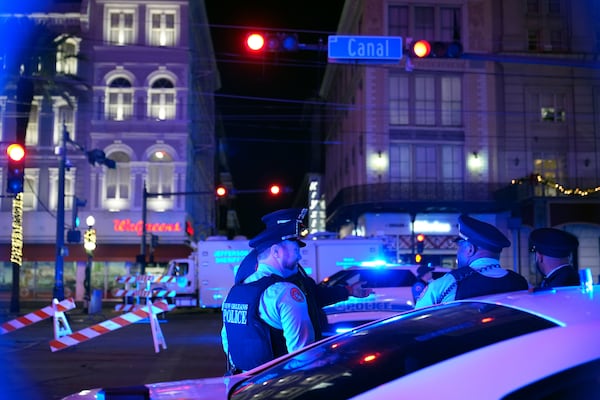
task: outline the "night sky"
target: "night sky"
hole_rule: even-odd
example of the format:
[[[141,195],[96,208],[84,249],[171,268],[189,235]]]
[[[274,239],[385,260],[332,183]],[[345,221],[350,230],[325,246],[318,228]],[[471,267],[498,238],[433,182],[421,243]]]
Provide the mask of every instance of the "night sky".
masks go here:
[[[343,6],[344,0],[305,0],[296,2],[265,0],[256,1],[240,0],[206,0],[207,9],[214,49],[221,80],[221,88],[216,94],[217,111],[221,117],[226,138],[224,149],[235,188],[240,191],[266,188],[274,182],[293,190],[276,198],[263,193],[256,194],[240,193],[232,205],[238,212],[242,234],[252,237],[263,229],[260,216],[278,209],[291,207],[304,177],[310,169],[310,139],[305,108],[317,94],[327,61],[327,35],[335,34]],[[257,28],[277,32],[296,33],[301,44],[317,47],[320,39],[323,43],[322,51],[310,50],[282,53],[249,54],[244,44],[247,34]]]

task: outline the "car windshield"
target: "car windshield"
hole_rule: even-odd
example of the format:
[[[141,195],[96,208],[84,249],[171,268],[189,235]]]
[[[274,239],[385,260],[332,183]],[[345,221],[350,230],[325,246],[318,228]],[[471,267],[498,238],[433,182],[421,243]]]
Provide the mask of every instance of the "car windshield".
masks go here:
[[[454,303],[433,308],[418,310],[389,318],[324,341],[320,344],[287,358],[241,382],[230,394],[231,400],[272,398],[301,399],[346,399],[393,380],[449,358],[504,340],[536,331],[557,326],[557,324],[532,314],[502,306],[475,301]]]
[[[410,270],[394,269],[378,268],[368,269],[355,269],[339,271],[330,277],[324,284],[328,286],[332,286],[340,284],[344,285],[362,281],[366,282],[365,287],[373,288],[388,287],[410,287],[416,282],[416,278]]]

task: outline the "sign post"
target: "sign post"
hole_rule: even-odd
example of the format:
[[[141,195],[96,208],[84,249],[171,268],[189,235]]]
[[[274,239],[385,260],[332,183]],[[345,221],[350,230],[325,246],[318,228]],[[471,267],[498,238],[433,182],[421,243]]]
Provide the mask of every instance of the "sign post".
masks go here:
[[[401,59],[403,55],[402,42],[402,37],[388,36],[344,36],[334,35],[328,37],[328,56],[329,62],[336,63],[398,63]]]

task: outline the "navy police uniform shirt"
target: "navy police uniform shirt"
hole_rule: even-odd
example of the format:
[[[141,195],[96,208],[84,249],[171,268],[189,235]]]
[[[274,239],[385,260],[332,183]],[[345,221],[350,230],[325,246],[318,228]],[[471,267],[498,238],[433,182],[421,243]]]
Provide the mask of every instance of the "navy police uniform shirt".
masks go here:
[[[580,282],[579,274],[573,266],[569,264],[565,264],[558,267],[550,272],[541,282],[539,287],[543,289],[548,288],[558,287],[565,286],[578,286]]]
[[[302,348],[314,341],[314,331],[308,311],[306,299],[303,293],[295,284],[285,281],[281,281],[268,286],[262,293],[258,301],[258,317],[272,328],[283,331],[285,345],[287,352],[292,352]],[[248,277],[244,282],[245,284],[257,281],[265,277],[278,274],[277,270],[266,264],[258,264],[257,271]],[[224,324],[221,334],[224,352],[229,355],[229,338]]]
[[[416,308],[447,302],[459,299],[488,294],[528,289],[528,284],[525,278],[514,272],[504,269],[498,264],[498,260],[491,258],[481,258],[472,262],[470,266],[457,269],[456,271],[467,269],[468,277],[462,277],[457,280],[454,274],[448,273],[442,277],[431,282],[422,293],[416,304]],[[473,270],[472,274],[468,270]]]
[[[271,360],[286,353],[282,331],[274,329],[259,318],[258,306],[260,298],[265,289],[278,281],[278,277],[273,276],[261,278],[257,281],[246,284],[240,284],[233,286],[222,306],[223,322],[227,337],[228,348],[231,364],[240,370],[248,370]]]

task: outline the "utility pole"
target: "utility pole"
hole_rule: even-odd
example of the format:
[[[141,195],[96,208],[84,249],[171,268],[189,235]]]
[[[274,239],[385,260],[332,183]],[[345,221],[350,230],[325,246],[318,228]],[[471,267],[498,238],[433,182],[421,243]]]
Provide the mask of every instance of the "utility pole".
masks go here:
[[[140,259],[138,260],[141,264],[141,269],[140,271],[141,275],[145,275],[146,261],[146,250],[147,220],[147,201],[149,193],[147,191],[146,184],[144,181],[143,192],[142,217],[142,233],[140,253]]]
[[[106,158],[105,154],[102,150],[94,149],[90,151],[86,151],[82,146],[71,140],[65,124],[63,122],[63,132],[60,145],[60,155],[58,185],[58,195],[56,221],[56,246],[55,269],[55,282],[53,290],[53,297],[60,301],[64,300],[64,257],[66,250],[64,245],[65,241],[65,178],[65,174],[67,162],[67,144],[71,144],[79,150],[87,154],[89,163],[93,166],[96,165],[105,165],[111,169],[116,168],[116,161]]]
[[[64,280],[63,276],[64,268],[64,222],[65,216],[64,209],[65,205],[64,201],[65,195],[65,174],[67,155],[67,151],[68,131],[63,123],[63,133],[61,138],[60,155],[58,186],[58,196],[56,222],[56,243],[55,266],[55,282],[53,290],[53,297],[61,301],[64,299]]]
[[[141,269],[140,271],[141,275],[145,275],[146,259],[146,248],[147,244],[146,240],[147,232],[147,202],[148,198],[154,198],[162,196],[201,195],[214,194],[214,191],[202,191],[180,192],[149,193],[146,188],[146,184],[144,182],[143,191],[142,216],[142,230],[140,250],[140,254],[137,261],[141,264]]]

